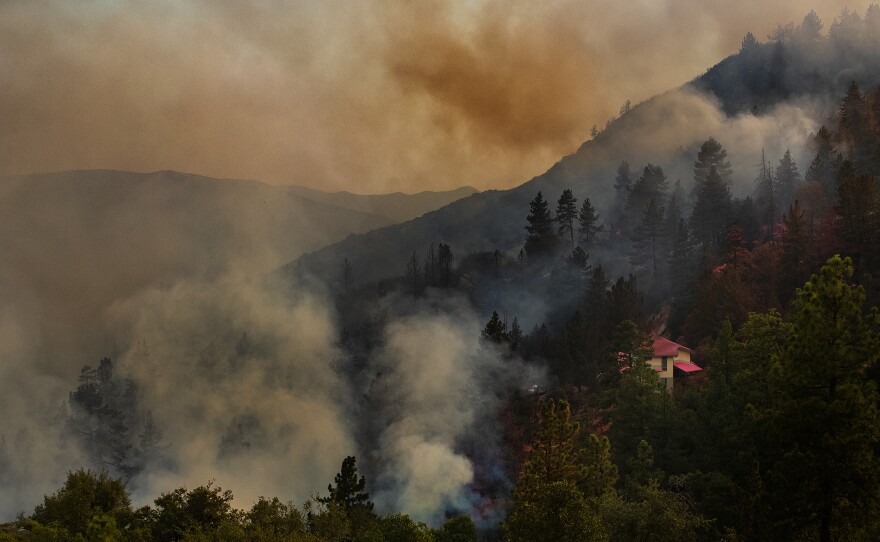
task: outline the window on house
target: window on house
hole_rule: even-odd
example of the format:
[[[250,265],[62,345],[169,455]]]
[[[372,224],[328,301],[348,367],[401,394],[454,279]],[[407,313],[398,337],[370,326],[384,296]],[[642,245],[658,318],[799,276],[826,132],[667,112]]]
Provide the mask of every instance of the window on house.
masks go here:
[[[664,356],[662,358],[662,369],[663,371],[667,371],[668,369],[668,357]]]

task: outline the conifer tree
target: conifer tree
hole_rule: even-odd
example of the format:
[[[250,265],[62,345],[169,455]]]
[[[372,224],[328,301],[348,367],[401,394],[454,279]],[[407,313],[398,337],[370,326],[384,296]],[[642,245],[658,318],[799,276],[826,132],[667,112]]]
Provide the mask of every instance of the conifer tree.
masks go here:
[[[809,269],[809,239],[804,218],[804,213],[796,200],[789,208],[788,213],[782,217],[785,225],[785,230],[781,240],[782,250],[780,262],[780,298],[784,303],[791,299],[795,289],[806,279]]]
[[[835,208],[839,219],[837,223],[837,233],[842,242],[847,254],[852,256],[858,276],[871,267],[878,257],[878,243],[880,239],[880,193],[873,175],[864,174],[841,182],[839,201]]]
[[[523,473],[517,484],[515,499],[519,502],[527,501],[534,497],[541,487],[556,482],[569,481],[579,485],[583,480],[583,474],[578,456],[577,439],[580,429],[579,424],[570,420],[570,405],[565,400],[555,401],[551,399],[544,402],[541,408],[539,429],[534,439],[531,452],[523,467]]]
[[[794,200],[795,192],[801,181],[801,177],[796,164],[792,158],[790,150],[787,149],[775,171],[775,181],[779,195],[778,199],[780,208],[785,210]]]
[[[637,267],[644,266],[648,268],[651,277],[656,280],[659,275],[661,264],[665,259],[662,251],[664,235],[664,207],[658,207],[656,202],[653,198],[644,209],[639,225],[635,229],[632,236],[633,250],[630,260],[631,264]]]
[[[629,194],[626,211],[628,217],[639,216],[652,199],[658,202],[662,202],[666,200],[666,193],[668,185],[668,180],[662,168],[649,163],[644,169],[642,175],[633,186]]]
[[[730,184],[732,176],[732,171],[731,164],[727,159],[727,154],[722,145],[711,137],[702,144],[696,160],[694,164],[694,174],[695,190],[699,191],[701,185],[705,183],[709,180],[710,173],[713,167],[721,181],[726,185]]]
[[[369,494],[365,491],[366,483],[364,476],[358,477],[356,462],[356,458],[348,455],[343,461],[340,472],[335,475],[334,484],[328,485],[328,497],[317,499],[323,503],[336,503],[349,512],[355,509],[363,509],[372,512],[373,504],[369,499]]]
[[[494,312],[481,333],[482,338],[497,343],[503,342],[509,339],[506,329],[506,324],[500,318],[496,310]]]
[[[703,246],[704,251],[708,252],[721,246],[731,212],[731,196],[728,186],[715,168],[711,166],[705,180],[698,185],[696,193],[696,201],[690,223],[693,232],[695,236]]]
[[[585,198],[578,216],[580,240],[588,252],[599,234],[603,231],[604,226],[599,223],[599,216],[595,209],[592,205],[589,198]]]
[[[824,187],[826,194],[831,201],[836,201],[838,189],[836,181],[839,164],[838,155],[833,145],[831,135],[828,129],[822,126],[814,138],[814,144],[816,148],[816,155],[808,169],[805,177],[807,181],[817,181]]]
[[[521,343],[523,339],[523,335],[522,330],[518,322],[517,317],[514,317],[511,326],[509,335],[510,343],[510,349],[514,351],[518,350]]]
[[[769,468],[772,508],[777,514],[779,533],[787,538],[809,537],[823,541],[858,538],[879,521],[876,503],[880,497],[880,431],[877,386],[865,373],[877,366],[880,356],[876,313],[864,313],[865,292],[863,287],[852,284],[853,268],[850,260],[835,256],[799,290],[792,315],[790,332],[770,374],[770,390],[773,406],[767,412],[770,433],[776,445],[774,459]]]
[[[553,220],[549,208],[548,203],[543,197],[542,193],[539,191],[537,195],[530,203],[530,211],[527,217],[528,225],[524,227],[528,233],[525,244],[524,249],[528,256],[535,256],[544,255],[553,250],[558,242],[558,239],[553,230]]]
[[[772,238],[780,207],[779,189],[778,184],[774,179],[768,163],[765,158],[763,148],[762,150],[762,162],[759,168],[759,172],[755,182],[755,188],[754,193],[759,203],[764,209],[762,214],[763,222],[766,232],[766,239],[769,240]]]
[[[613,220],[616,222],[621,220],[625,212],[629,195],[632,185],[632,176],[628,162],[622,161],[618,167],[615,179],[615,194],[613,214]]]
[[[569,234],[572,246],[574,246],[574,235],[575,225],[578,215],[576,203],[577,201],[570,189],[564,189],[558,201],[556,211],[556,215],[555,219],[558,224],[558,231],[559,235],[564,237],[567,231]]]

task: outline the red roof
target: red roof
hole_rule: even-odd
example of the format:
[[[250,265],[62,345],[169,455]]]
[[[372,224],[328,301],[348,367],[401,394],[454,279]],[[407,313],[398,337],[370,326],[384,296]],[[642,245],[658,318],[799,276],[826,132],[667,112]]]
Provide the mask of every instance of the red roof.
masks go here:
[[[653,345],[654,355],[661,357],[676,357],[681,349],[692,354],[693,350],[669,340],[661,337],[658,337],[654,339]]]
[[[693,372],[701,371],[702,369],[698,366],[694,364],[686,362],[677,361],[673,363],[674,367],[688,373]]]

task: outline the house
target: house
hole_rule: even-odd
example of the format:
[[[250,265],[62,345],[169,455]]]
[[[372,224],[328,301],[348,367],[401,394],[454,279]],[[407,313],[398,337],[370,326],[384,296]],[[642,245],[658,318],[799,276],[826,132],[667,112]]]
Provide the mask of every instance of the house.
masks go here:
[[[650,366],[656,370],[661,380],[670,392],[673,388],[673,379],[676,369],[684,373],[690,373],[703,370],[691,362],[691,355],[693,351],[691,349],[662,337],[656,337],[653,342],[653,347],[654,353],[652,358],[649,362]]]

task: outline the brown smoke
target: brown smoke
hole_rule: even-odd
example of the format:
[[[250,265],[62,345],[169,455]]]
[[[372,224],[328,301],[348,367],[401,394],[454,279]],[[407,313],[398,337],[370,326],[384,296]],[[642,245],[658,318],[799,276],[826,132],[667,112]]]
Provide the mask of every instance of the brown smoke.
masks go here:
[[[0,175],[81,168],[144,170],[174,169],[224,177],[250,178],[364,192],[440,189],[469,184],[482,188],[514,186],[541,172],[588,137],[592,124],[603,125],[627,99],[637,102],[687,81],[735,50],[747,30],[763,40],[777,23],[799,23],[810,7],[798,2],[696,0],[627,2],[562,0],[544,3],[490,0],[457,3],[378,0],[284,3],[261,1],[136,2],[121,0],[72,5],[62,0],[42,2],[6,0],[0,8]],[[844,4],[863,13],[868,1],[834,0],[817,7],[827,29]]]

